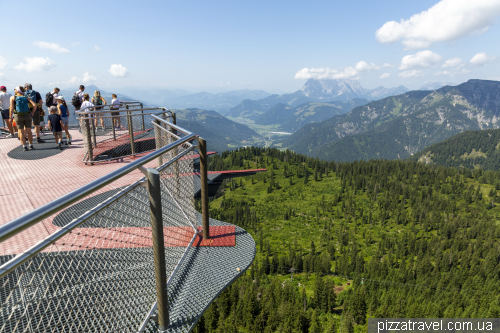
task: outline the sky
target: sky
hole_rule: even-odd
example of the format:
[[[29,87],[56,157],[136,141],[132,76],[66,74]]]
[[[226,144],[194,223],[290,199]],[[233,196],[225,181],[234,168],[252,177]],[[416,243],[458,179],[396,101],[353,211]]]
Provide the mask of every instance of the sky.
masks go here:
[[[22,8],[36,11],[36,15],[24,15],[20,21],[16,2],[0,1],[0,10],[10,15],[2,15],[3,32],[0,41],[0,85],[11,87],[29,82],[38,87],[78,88],[80,84],[94,84],[103,89],[183,89],[195,92],[203,91],[214,92],[248,89],[282,93],[299,90],[309,78],[358,79],[364,88],[404,86],[416,90],[425,83],[439,81],[459,83],[472,79],[500,80],[500,0],[415,0],[283,1],[169,1],[86,1],[82,2],[54,1],[47,3],[27,0],[22,2]]]

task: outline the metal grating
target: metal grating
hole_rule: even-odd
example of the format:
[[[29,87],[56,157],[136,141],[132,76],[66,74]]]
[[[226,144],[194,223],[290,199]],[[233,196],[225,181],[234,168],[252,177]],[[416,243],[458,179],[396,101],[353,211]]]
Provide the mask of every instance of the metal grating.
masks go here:
[[[52,220],[52,225],[64,228],[79,223],[77,227],[7,275],[0,279],[0,332],[118,332],[157,331],[155,322],[149,318],[156,300],[154,265],[148,192],[136,182],[86,199],[64,210]],[[202,247],[198,248],[187,246],[195,237],[195,226],[201,226],[201,215],[194,210],[193,148],[189,143],[185,143],[158,157],[158,162],[162,185],[162,198],[167,276],[170,276],[168,285],[170,320],[169,332],[186,332],[191,330],[211,302],[235,279],[249,267],[255,255],[255,244],[251,236],[242,229],[236,227],[236,247]],[[160,148],[178,139],[169,127],[155,124],[154,128],[156,148]],[[0,265],[12,259],[14,255],[0,256]],[[231,225],[217,220],[210,220],[211,225]]]

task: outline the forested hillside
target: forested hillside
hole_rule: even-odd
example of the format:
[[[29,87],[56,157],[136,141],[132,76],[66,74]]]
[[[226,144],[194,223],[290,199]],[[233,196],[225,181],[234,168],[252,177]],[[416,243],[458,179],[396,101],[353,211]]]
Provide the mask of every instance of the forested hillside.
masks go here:
[[[333,145],[334,142],[352,135],[362,134],[385,133],[389,134],[390,138],[378,135],[371,135],[376,139],[382,139],[386,141],[385,147],[403,146],[407,157],[433,144],[444,140],[465,130],[494,129],[500,126],[497,116],[500,111],[500,81],[470,80],[465,83],[455,86],[446,86],[434,91],[411,91],[401,95],[390,97],[361,106],[355,108],[347,114],[333,117],[322,122],[306,125],[282,142],[282,146],[309,156],[330,159],[334,156],[340,161],[350,160],[337,154],[343,151],[347,152],[352,142],[348,140]],[[370,156],[375,145],[365,141],[364,145],[357,145],[358,156]],[[390,149],[378,151],[380,158],[389,158],[394,152]]]
[[[258,253],[253,266],[218,298],[204,315],[196,328],[197,332],[338,332],[348,333],[366,331],[367,317],[409,318],[470,317],[492,318],[500,316],[499,297],[500,287],[499,204],[500,176],[499,172],[450,168],[409,161],[390,161],[376,160],[347,163],[326,162],[285,151],[251,147],[210,157],[211,170],[258,168],[267,168],[268,172],[227,182],[219,196],[210,201],[210,217],[239,225],[249,231],[256,241]],[[291,281],[290,268],[296,270]]]
[[[366,104],[370,101],[363,99],[356,98],[345,102],[338,101],[322,103],[314,102],[305,103],[295,107],[292,107],[285,104],[279,103],[274,106],[270,109],[256,118],[255,123],[261,125],[277,125],[282,130],[290,132],[293,132],[299,129],[303,126],[309,123],[320,122],[336,115],[339,115],[347,113],[355,107]]]
[[[443,166],[459,167],[463,167],[471,169],[476,168],[480,168],[484,170],[500,170],[500,129],[494,130],[487,130],[465,131],[439,143],[430,146],[410,157],[409,160],[423,162],[429,164],[435,164]]]
[[[177,123],[178,125],[194,132],[205,138],[209,144],[208,148],[212,150],[223,151],[229,148],[242,146],[250,142],[254,142],[260,138],[259,134],[245,125],[237,123],[226,118],[215,111],[211,111],[196,109],[183,109],[181,110],[174,110],[177,116]]]

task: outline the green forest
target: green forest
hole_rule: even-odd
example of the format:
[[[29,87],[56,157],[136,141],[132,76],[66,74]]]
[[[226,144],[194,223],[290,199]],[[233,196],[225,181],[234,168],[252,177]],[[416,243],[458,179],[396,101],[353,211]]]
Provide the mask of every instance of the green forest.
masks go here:
[[[248,147],[212,156],[209,161],[209,170],[266,168],[268,172],[227,181],[210,203],[210,217],[244,227],[256,240],[257,255],[252,267],[222,293],[204,314],[194,332],[366,332],[368,318],[500,317],[500,249],[499,245],[500,179],[498,172],[444,167],[409,161],[370,160],[344,163],[328,162],[277,149]]]
[[[410,157],[409,160],[418,161],[445,166],[469,168],[469,169],[478,168],[485,170],[491,170],[500,171],[500,129],[483,130],[466,131],[456,135],[448,139],[430,146]]]

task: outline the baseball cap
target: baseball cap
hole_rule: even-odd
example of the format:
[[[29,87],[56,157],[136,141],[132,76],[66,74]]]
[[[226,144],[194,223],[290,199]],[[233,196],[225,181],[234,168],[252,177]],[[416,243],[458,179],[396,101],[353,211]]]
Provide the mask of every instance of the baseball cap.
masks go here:
[[[8,89],[4,86],[0,86],[0,90],[6,90]]]
[[[24,87],[27,88],[32,88],[32,85],[29,83],[25,83]]]
[[[55,99],[64,101],[65,100],[63,96],[59,96]]]

